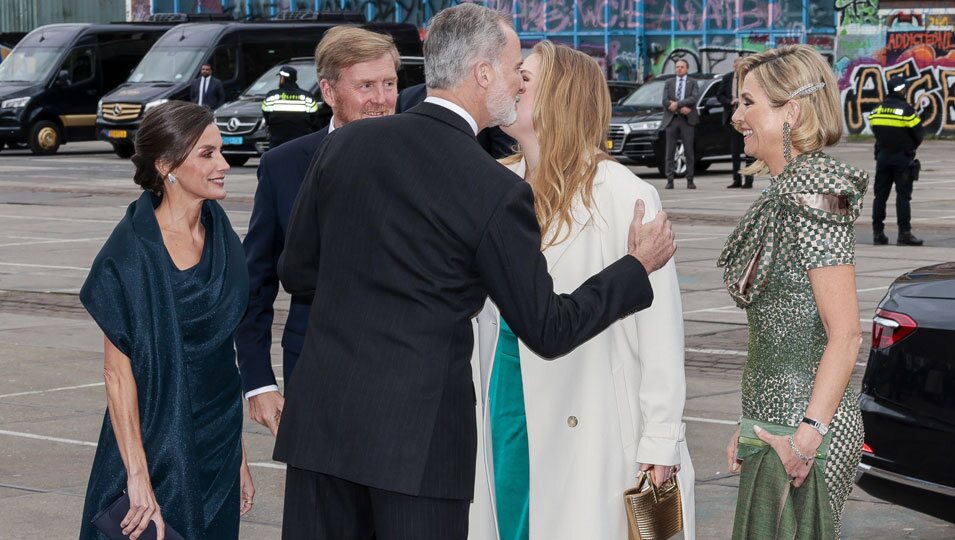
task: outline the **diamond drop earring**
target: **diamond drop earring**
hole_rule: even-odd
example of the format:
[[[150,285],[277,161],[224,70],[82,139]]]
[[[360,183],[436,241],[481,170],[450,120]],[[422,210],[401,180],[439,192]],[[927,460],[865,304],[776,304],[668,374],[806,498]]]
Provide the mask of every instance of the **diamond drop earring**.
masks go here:
[[[177,182],[177,178],[172,174],[170,172],[167,176],[167,179],[171,185]]]
[[[791,127],[788,121],[783,123],[783,149],[784,159],[788,162],[792,161]]]

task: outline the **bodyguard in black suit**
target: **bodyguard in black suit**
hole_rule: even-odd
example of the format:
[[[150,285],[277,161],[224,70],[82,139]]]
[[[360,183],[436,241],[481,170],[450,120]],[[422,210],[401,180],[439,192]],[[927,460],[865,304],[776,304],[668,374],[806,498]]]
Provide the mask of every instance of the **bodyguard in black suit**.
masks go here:
[[[220,80],[213,76],[211,64],[206,63],[201,66],[200,71],[200,76],[191,83],[190,90],[190,101],[205,106],[214,111],[225,102],[225,97],[224,88]]]
[[[473,341],[471,321],[489,294],[519,338],[547,358],[566,353],[620,318],[650,305],[653,296],[646,273],[662,266],[675,249],[665,216],[641,228],[642,211],[636,218],[630,253],[568,295],[556,295],[546,266],[530,186],[486,154],[474,138],[482,126],[514,122],[516,98],[522,91],[520,44],[508,18],[477,4],[460,4],[433,17],[424,49],[430,97],[409,112],[374,121],[353,123],[329,135],[309,171],[294,208],[278,272],[284,286],[292,295],[314,295],[304,346],[287,399],[273,457],[288,464],[283,531],[283,538],[340,539],[366,538],[455,540],[466,538],[469,502],[473,495],[476,448],[475,397],[470,366]],[[469,58],[457,58],[460,50],[468,51]]]
[[[699,122],[698,112],[696,106],[699,99],[699,88],[696,82],[688,76],[688,62],[684,59],[680,59],[675,62],[676,77],[667,80],[664,86],[662,126],[666,135],[666,163],[665,168],[667,179],[666,189],[672,189],[675,172],[675,161],[676,143],[678,139],[682,141],[686,162],[687,189],[696,189],[694,178],[695,159],[694,152],[694,128]]]
[[[284,247],[292,207],[313,157],[327,134],[357,118],[356,112],[373,107],[389,115],[393,113],[397,96],[395,86],[399,55],[390,36],[354,27],[341,26],[326,32],[316,51],[316,67],[326,100],[333,113],[330,124],[322,130],[292,140],[271,149],[263,155],[258,170],[258,185],[248,231],[244,243],[250,280],[250,292],[247,310],[236,332],[236,350],[245,395],[249,400],[249,413],[253,419],[276,433],[284,404],[272,368],[271,355],[273,308],[279,285],[277,269],[280,255]],[[293,295],[282,338],[284,382],[287,390],[298,357],[302,349],[312,295]],[[376,97],[368,99],[365,92],[374,93]],[[367,90],[354,92],[356,85]],[[356,73],[360,75],[359,81],[353,80]]]
[[[726,188],[752,188],[753,182],[753,175],[742,177],[740,173],[744,143],[742,134],[737,131],[732,125],[732,117],[738,102],[738,92],[736,88],[736,82],[735,71],[743,58],[738,56],[734,62],[734,70],[723,75],[721,85],[717,95],[717,99],[723,107],[722,121],[724,126],[729,128],[728,134],[730,138],[730,147],[732,159],[733,182]],[[750,163],[750,159],[746,159],[746,164]]]

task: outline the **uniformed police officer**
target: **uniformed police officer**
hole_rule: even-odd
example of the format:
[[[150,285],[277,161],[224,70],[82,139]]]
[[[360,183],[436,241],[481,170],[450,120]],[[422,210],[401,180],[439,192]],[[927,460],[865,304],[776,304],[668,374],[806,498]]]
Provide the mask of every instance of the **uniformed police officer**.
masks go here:
[[[269,92],[262,103],[263,116],[269,131],[269,147],[273,148],[285,142],[311,133],[317,129],[318,115],[318,103],[310,92],[302,89],[297,85],[297,71],[290,66],[282,66],[279,71],[279,88]]]
[[[884,233],[884,221],[886,214],[886,203],[894,183],[896,191],[896,208],[898,228],[897,245],[923,245],[923,241],[911,233],[911,213],[910,204],[914,178],[911,170],[917,149],[923,139],[923,131],[920,118],[912,106],[906,100],[905,93],[907,86],[906,79],[894,75],[889,82],[889,95],[869,116],[870,125],[876,140],[875,145],[876,173],[874,185],[874,200],[872,218],[874,245],[888,244],[888,238]]]

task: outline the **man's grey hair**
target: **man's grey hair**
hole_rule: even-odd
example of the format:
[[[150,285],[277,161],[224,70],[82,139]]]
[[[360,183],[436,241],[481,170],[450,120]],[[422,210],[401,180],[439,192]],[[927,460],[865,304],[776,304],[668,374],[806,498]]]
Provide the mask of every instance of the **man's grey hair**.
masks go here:
[[[503,28],[511,26],[512,22],[509,15],[473,3],[465,3],[443,10],[433,17],[423,46],[426,84],[428,88],[439,89],[450,89],[455,87],[466,77],[469,70],[478,62],[485,60],[498,67],[500,59],[500,54],[506,43],[506,36]]]

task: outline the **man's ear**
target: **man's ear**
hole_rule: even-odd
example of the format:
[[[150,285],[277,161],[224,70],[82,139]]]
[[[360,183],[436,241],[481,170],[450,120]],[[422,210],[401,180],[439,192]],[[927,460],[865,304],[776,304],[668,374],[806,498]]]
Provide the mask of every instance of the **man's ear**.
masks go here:
[[[334,108],[336,105],[336,98],[334,89],[330,82],[326,79],[321,79],[319,83],[320,89],[322,96],[322,101],[330,107]]]
[[[494,80],[495,74],[493,67],[488,61],[481,61],[476,64],[474,68],[474,76],[479,86],[486,90],[490,87]]]

